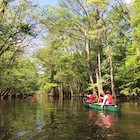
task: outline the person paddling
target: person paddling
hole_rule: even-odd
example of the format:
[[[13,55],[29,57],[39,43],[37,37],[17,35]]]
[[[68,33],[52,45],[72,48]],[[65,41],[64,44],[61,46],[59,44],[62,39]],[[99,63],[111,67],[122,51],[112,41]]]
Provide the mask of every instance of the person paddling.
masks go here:
[[[105,94],[102,104],[102,108],[103,106],[104,105],[109,105],[113,104],[112,94],[108,89],[105,93]]]
[[[86,102],[89,103],[94,103],[95,97],[94,93],[91,91],[90,91],[89,95],[86,96],[89,98]]]

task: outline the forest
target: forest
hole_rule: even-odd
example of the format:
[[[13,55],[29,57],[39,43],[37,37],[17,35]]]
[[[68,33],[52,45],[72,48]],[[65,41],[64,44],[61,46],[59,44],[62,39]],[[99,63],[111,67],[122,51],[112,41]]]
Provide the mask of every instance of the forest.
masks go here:
[[[93,89],[97,96],[104,94],[104,91],[110,89],[114,97],[121,96],[140,98],[140,0],[132,0],[130,4],[127,3],[122,0],[60,0],[58,6],[39,6],[37,2],[29,0],[0,0],[0,93],[1,99],[8,97],[16,97],[20,96],[23,97],[29,94],[45,94],[57,96],[69,96],[81,96]]]

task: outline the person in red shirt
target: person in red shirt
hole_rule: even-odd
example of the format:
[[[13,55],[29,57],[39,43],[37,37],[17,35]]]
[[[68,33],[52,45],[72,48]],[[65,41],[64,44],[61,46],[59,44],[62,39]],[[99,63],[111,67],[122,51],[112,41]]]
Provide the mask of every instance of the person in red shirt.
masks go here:
[[[97,103],[100,104],[102,103],[104,99],[103,95],[99,95],[101,96],[99,97]]]
[[[89,95],[86,96],[89,98],[86,102],[89,103],[93,103],[95,99],[94,93],[93,93],[90,91]]]
[[[105,93],[104,99],[102,105],[102,106],[105,105],[109,105],[113,104],[112,94],[108,89]]]

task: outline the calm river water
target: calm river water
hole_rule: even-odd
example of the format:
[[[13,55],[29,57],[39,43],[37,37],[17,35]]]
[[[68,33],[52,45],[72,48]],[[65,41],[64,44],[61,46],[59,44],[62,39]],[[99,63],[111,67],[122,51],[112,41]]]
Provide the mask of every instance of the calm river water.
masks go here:
[[[137,102],[123,102],[121,111],[119,114],[115,113],[98,111],[89,109],[84,107],[82,103],[82,99],[80,98],[68,100],[63,100],[59,99],[48,98],[44,96],[39,96],[32,99],[18,99],[6,100],[0,101],[0,140],[140,140],[140,104]]]

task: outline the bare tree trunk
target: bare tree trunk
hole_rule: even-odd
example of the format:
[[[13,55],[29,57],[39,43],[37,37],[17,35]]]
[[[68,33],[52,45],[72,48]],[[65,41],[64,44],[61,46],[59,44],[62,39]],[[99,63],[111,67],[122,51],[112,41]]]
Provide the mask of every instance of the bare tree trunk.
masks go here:
[[[96,67],[96,81],[98,85],[99,82],[99,79],[98,70]],[[100,97],[99,90],[100,92],[99,86],[97,85],[98,95],[98,97]]]
[[[101,69],[101,63],[100,59],[101,55],[100,57],[100,52],[98,52],[98,68],[97,72],[98,76],[98,84],[99,88],[98,86],[99,91],[98,89],[99,95],[101,94],[104,94],[102,83]]]
[[[114,88],[114,83],[113,70],[112,59],[110,53],[109,54],[109,61],[110,67],[110,71],[111,85],[112,95],[115,99],[116,98],[116,94]]]
[[[99,79],[97,79],[98,87],[98,93],[100,97],[101,93],[103,96],[104,94],[102,82],[101,68],[101,38],[100,34],[101,34],[99,31],[98,36],[98,50],[97,61],[97,65],[98,69],[97,67],[96,77]]]
[[[70,85],[71,97],[75,96],[74,95],[72,83],[70,83]]]
[[[112,95],[115,99],[116,97],[115,89],[113,88],[115,88],[114,83],[113,70],[112,57],[111,55],[112,53],[111,47],[110,49],[108,45],[108,40],[106,31],[105,31],[106,45],[107,48],[108,46],[108,52],[107,50],[106,56],[109,57],[110,73],[111,87]]]
[[[102,90],[102,85],[100,85],[100,81],[98,71],[96,68],[96,80],[98,85],[97,86],[98,92],[98,96],[99,98],[101,94],[104,95],[103,88]]]
[[[97,45],[98,49],[98,50],[97,54],[98,52],[97,57],[97,67],[96,72],[97,82],[98,86],[97,84],[98,88],[98,92],[99,98],[101,94],[104,94],[102,82],[101,67],[101,36],[102,32],[100,30],[101,27],[100,27],[96,30],[98,30],[97,37],[98,35],[98,47]],[[98,6],[96,12],[98,19],[97,17],[96,22],[97,24],[99,20],[101,20],[99,8],[98,10]]]
[[[89,78],[90,81],[92,85],[94,85],[94,83],[93,78],[93,74],[91,69],[90,60],[90,54],[89,41],[86,36],[87,32],[86,34],[86,29],[85,31],[85,44],[86,48],[87,60],[87,67]],[[94,86],[92,87],[94,91],[95,93],[96,91]]]

